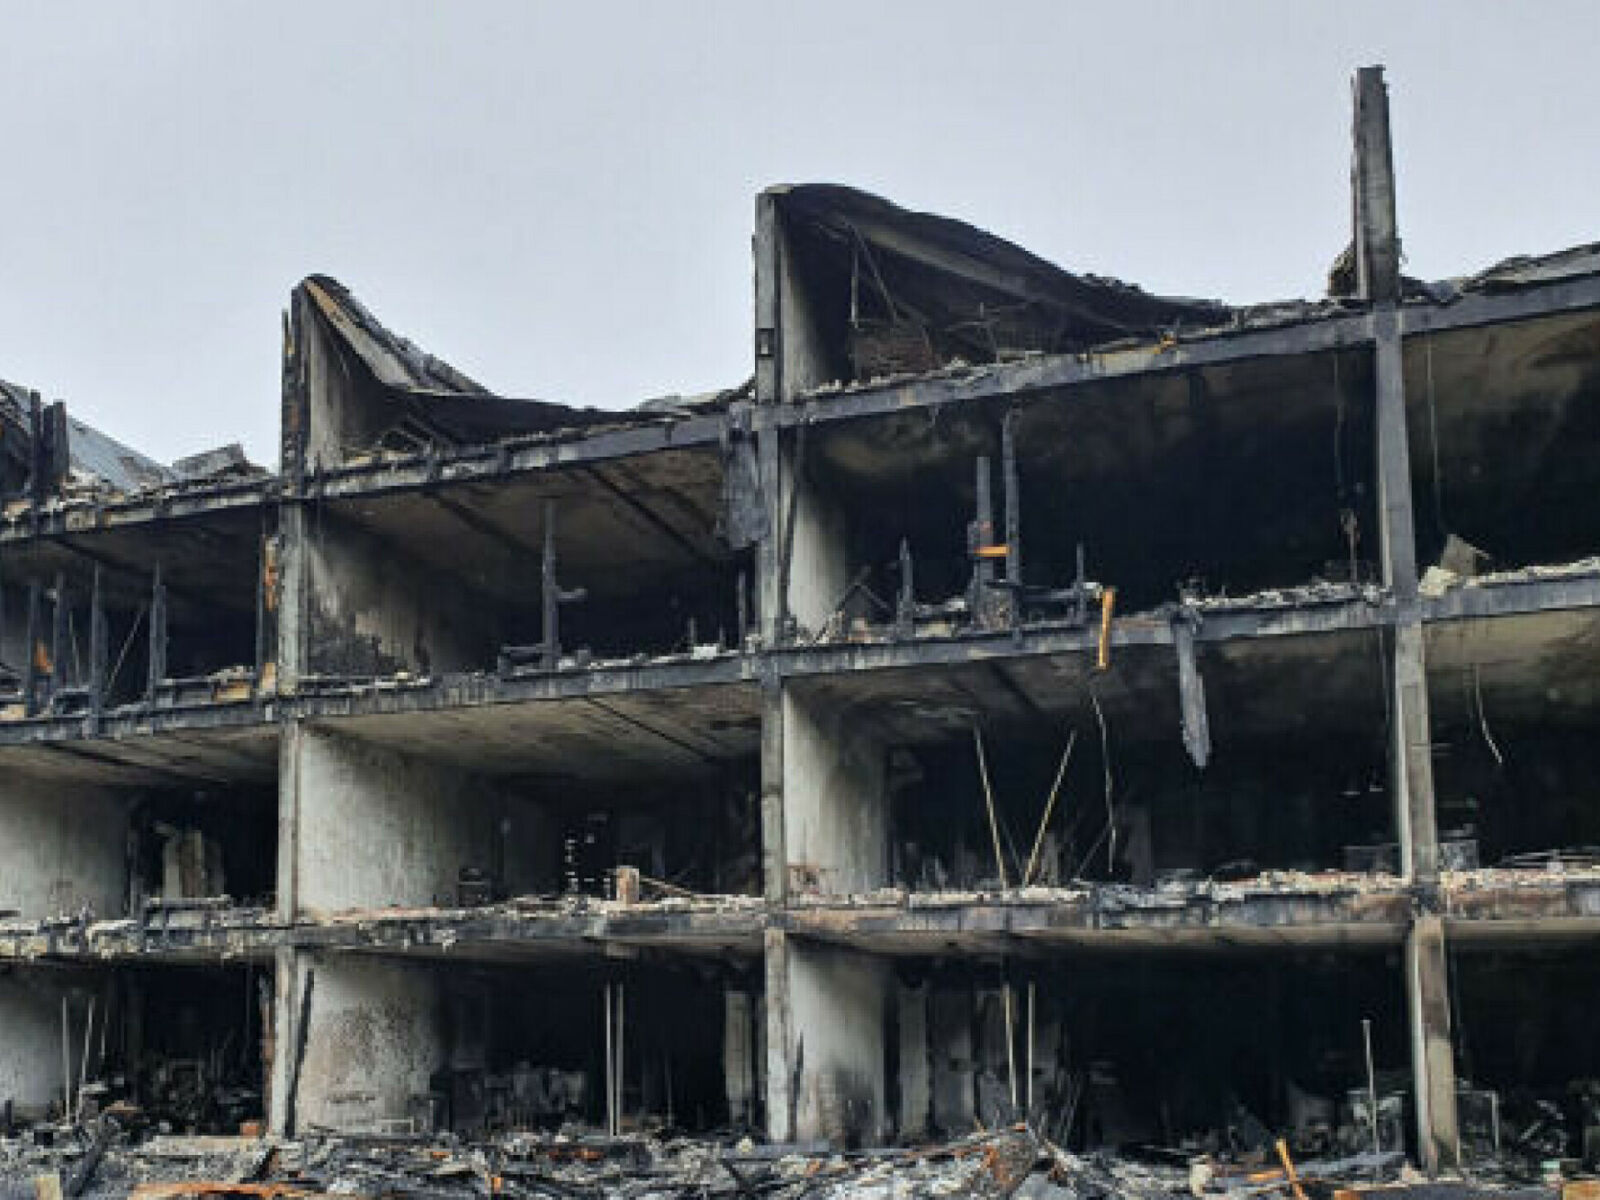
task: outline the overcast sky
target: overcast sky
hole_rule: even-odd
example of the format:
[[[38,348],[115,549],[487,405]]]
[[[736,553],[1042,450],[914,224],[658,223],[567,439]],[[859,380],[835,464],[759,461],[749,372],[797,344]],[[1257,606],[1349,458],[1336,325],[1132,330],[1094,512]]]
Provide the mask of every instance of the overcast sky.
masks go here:
[[[739,383],[750,371],[752,197],[773,181],[842,181],[985,226],[1070,269],[1114,274],[1156,290],[1242,302],[1314,294],[1348,233],[1349,73],[1363,63],[1388,65],[1407,272],[1426,277],[1463,273],[1505,256],[1600,239],[1600,5],[1573,3],[943,3],[415,3],[17,3],[0,0],[0,376],[66,400],[74,413],[163,460],[238,439],[258,461],[277,466],[280,314],[292,285],[312,271],[337,275],[389,326],[500,392],[609,407]]]

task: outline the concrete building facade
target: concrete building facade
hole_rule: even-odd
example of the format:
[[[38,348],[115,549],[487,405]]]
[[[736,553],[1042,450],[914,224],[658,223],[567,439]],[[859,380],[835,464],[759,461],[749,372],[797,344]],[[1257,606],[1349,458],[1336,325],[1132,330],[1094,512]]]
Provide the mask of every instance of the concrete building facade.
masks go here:
[[[1355,76],[1351,239],[1324,300],[1232,308],[1068,273],[977,229],[831,185],[772,188],[755,203],[753,379],[726,392],[610,413],[495,395],[386,329],[334,280],[307,278],[286,313],[280,471],[267,475],[228,453],[112,480],[109,451],[12,388],[0,475],[0,654],[10,678],[0,729],[0,1102],[29,1115],[125,1097],[194,1129],[263,1118],[274,1130],[472,1131],[559,1120],[761,1130],[775,1140],[908,1141],[1024,1117],[1066,1144],[1195,1144],[1279,1135],[1405,1148],[1432,1171],[1478,1152],[1523,1105],[1556,1104],[1580,1139],[1600,1049],[1585,1012],[1600,914],[1595,668],[1600,661],[1600,442],[1600,249],[1578,248],[1438,284],[1403,277],[1383,75]]]

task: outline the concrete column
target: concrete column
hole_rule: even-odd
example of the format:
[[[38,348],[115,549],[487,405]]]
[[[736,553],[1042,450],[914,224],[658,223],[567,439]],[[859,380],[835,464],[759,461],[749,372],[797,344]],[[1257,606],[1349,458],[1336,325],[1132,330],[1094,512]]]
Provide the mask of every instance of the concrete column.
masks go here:
[[[789,871],[789,889],[826,894],[850,894],[877,889],[887,881],[889,809],[886,748],[854,726],[849,713],[800,696],[790,687],[783,696],[783,781],[784,841]]]
[[[800,631],[814,635],[825,627],[851,584],[848,524],[843,510],[833,502],[805,475],[804,453],[797,442],[784,453],[783,492],[785,522],[794,524],[792,531],[786,530],[786,542],[779,552],[787,556],[788,613]]]
[[[102,919],[125,916],[128,894],[128,806],[112,791],[76,783],[64,785],[13,775],[0,781],[0,909],[13,909],[28,920],[76,913],[87,907]]]
[[[300,767],[305,726],[298,720],[290,720],[280,726],[279,749],[276,893],[277,919],[287,922],[294,919],[299,910],[300,821],[302,791]]]
[[[974,1041],[975,1016],[971,989],[934,986],[929,1017],[933,1051],[931,1082],[933,1123],[939,1132],[953,1136],[971,1128],[976,1118],[976,1049]]]
[[[304,996],[305,974],[301,967],[309,956],[291,947],[278,947],[274,955],[273,1042],[272,1060],[268,1067],[267,1118],[271,1134],[281,1137],[293,1136],[289,1114],[293,1111],[300,1063],[298,1056],[300,1019]]]
[[[1461,1165],[1448,977],[1448,965],[1442,921],[1436,914],[1418,915],[1408,935],[1405,948],[1406,992],[1414,1068],[1420,1160],[1430,1175]]]
[[[932,1100],[929,1013],[929,986],[925,984],[916,987],[900,986],[897,995],[897,1022],[899,1071],[897,1133],[901,1139],[920,1139],[928,1134]]]
[[[789,1039],[787,1068],[791,1076],[791,1092],[783,1097],[793,1112],[792,1136],[801,1140],[823,1139],[837,1145],[874,1144],[888,1136],[886,1092],[886,1019],[891,979],[885,963],[868,955],[789,939],[786,949]]]
[[[759,421],[759,453],[771,533],[758,554],[758,600],[762,630],[769,646],[778,643],[788,614],[806,624],[820,623],[847,583],[844,565],[835,566],[837,518],[827,514],[827,506],[804,487],[804,435],[795,428],[784,434],[768,415]],[[834,374],[804,284],[793,267],[782,211],[783,188],[762,193],[757,199],[755,241],[755,395],[758,409],[790,403],[801,394],[830,380]]]
[[[765,898],[768,904],[781,905],[786,902],[788,891],[788,861],[785,834],[784,797],[784,698],[782,680],[770,676],[762,682],[762,722],[760,752],[762,799],[762,856]]]
[[[498,811],[482,783],[465,773],[324,730],[291,727],[285,737],[285,805],[293,807],[289,874],[296,915],[303,917],[351,909],[394,906],[426,906],[453,895],[462,865],[486,867],[492,862]]]
[[[293,695],[297,690],[301,677],[309,672],[306,599],[308,594],[307,509],[304,502],[287,497],[279,511],[281,545],[279,559],[277,609],[276,686],[280,694]]]
[[[781,929],[768,928],[764,933],[766,1086],[768,1137],[775,1142],[794,1141],[797,1115],[796,1065],[792,1055],[792,1030],[789,971],[789,938]]]
[[[20,1119],[42,1119],[53,1104],[59,1106],[63,1102],[65,1082],[62,1042],[62,999],[70,995],[70,977],[54,970],[38,969],[0,975],[0,1103],[11,1100]],[[79,1052],[72,1044],[81,1041],[83,1013],[75,1007],[73,1021],[78,1037],[68,1039],[68,1062],[76,1070]]]
[[[428,1092],[430,1077],[444,1062],[441,991],[436,970],[431,965],[351,955],[300,956],[300,998],[310,979],[311,999],[305,1037],[305,1050],[294,1091],[296,1130],[319,1126],[343,1132],[369,1131],[418,1115],[419,1098]],[[291,1059],[298,1046],[290,1045]]]
[[[1391,594],[1395,615],[1391,660],[1391,780],[1403,875],[1426,888],[1436,881],[1439,861],[1424,641],[1420,606],[1400,324],[1400,246],[1395,213],[1395,190],[1387,96],[1381,68],[1365,68],[1356,75],[1352,186],[1357,277],[1360,294],[1373,305],[1378,500],[1383,579]],[[1422,1166],[1431,1174],[1460,1160],[1446,969],[1438,917],[1424,913],[1417,917],[1406,946],[1406,992],[1411,1024],[1414,1085]]]
[[[736,1128],[748,1125],[754,1117],[756,1050],[754,997],[748,992],[730,989],[724,993],[723,1066],[726,1096],[730,1121]]]
[[[757,545],[755,587],[758,629],[766,646],[774,646],[780,633],[778,553],[782,532],[779,474],[781,432],[771,417],[770,409],[778,403],[781,383],[778,350],[778,222],[775,197],[769,192],[757,196],[754,244],[754,370],[756,411],[754,415],[759,473],[767,515],[767,536]]]
[[[757,552],[757,591],[761,632],[768,647],[785,638],[789,617],[814,630],[826,620],[850,580],[844,517],[806,483],[804,435],[798,430],[779,431],[773,411],[832,376],[826,350],[788,250],[780,187],[757,197],[755,241],[755,387],[761,472],[771,531]],[[888,979],[882,964],[862,956],[797,944],[779,929],[765,934],[768,1133],[777,1141],[826,1136],[842,1141],[877,1140],[885,1129],[884,1039]],[[846,892],[879,885],[887,872],[887,806],[883,750],[852,736],[838,717],[797,701],[775,677],[765,685],[762,754],[766,895],[770,904],[785,903],[796,872],[813,887]]]

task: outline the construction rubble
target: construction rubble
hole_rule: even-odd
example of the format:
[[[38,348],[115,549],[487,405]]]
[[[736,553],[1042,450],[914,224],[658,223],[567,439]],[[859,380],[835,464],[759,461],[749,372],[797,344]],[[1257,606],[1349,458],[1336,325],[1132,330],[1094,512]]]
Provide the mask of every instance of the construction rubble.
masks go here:
[[[1399,1152],[1368,1152],[1327,1159],[1296,1159],[1285,1143],[1248,1154],[1145,1147],[1120,1152],[1069,1153],[1022,1124],[933,1145],[877,1150],[836,1151],[817,1144],[761,1144],[752,1140],[648,1136],[609,1137],[578,1129],[552,1133],[509,1133],[481,1142],[388,1136],[311,1136],[295,1140],[170,1135],[131,1136],[108,1117],[90,1129],[63,1129],[0,1140],[0,1199],[49,1200],[53,1197],[129,1196],[134,1200],[182,1200],[187,1197],[289,1198],[321,1195],[426,1200],[553,1197],[665,1200],[768,1198],[780,1200],[889,1200],[957,1196],[974,1200],[1156,1200],[1161,1197],[1214,1197],[1225,1200],[1280,1196],[1295,1200],[1354,1200],[1371,1195],[1401,1198],[1489,1196],[1588,1200],[1600,1183],[1571,1182],[1558,1165],[1528,1158],[1465,1173],[1456,1180],[1424,1185]]]

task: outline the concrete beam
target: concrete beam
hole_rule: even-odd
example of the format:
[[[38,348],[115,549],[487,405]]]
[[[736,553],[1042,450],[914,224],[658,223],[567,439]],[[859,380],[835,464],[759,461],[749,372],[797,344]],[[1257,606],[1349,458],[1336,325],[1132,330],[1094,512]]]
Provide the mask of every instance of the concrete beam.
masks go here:
[[[70,503],[33,513],[30,509],[0,520],[0,546],[22,546],[33,542],[58,540],[68,535],[90,535],[103,530],[112,530],[246,509],[265,509],[275,505],[278,489],[277,480],[253,480],[213,485],[180,485],[130,496],[95,501]]]
[[[1088,885],[1069,893],[1037,891],[1008,897],[928,894],[904,896],[899,903],[872,897],[846,901],[808,900],[775,917],[791,934],[839,945],[869,946],[882,952],[935,955],[953,945],[971,952],[1000,953],[1018,950],[1020,938],[1045,953],[1062,946],[1185,946],[1225,948],[1238,945],[1399,945],[1410,923],[1414,902],[1403,882],[1388,876],[1343,876],[1334,881],[1298,888],[1265,884],[1201,884],[1185,892]]]
[[[672,450],[715,447],[721,440],[725,418],[720,413],[700,416],[668,416],[645,418],[619,413],[617,428],[534,440],[515,438],[427,455],[396,456],[340,467],[324,467],[308,476],[299,494],[308,499],[365,499],[405,492],[439,491],[446,495],[451,485],[478,485],[576,467],[585,467]]]

